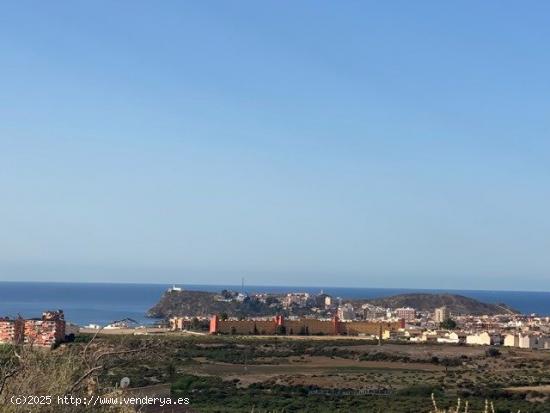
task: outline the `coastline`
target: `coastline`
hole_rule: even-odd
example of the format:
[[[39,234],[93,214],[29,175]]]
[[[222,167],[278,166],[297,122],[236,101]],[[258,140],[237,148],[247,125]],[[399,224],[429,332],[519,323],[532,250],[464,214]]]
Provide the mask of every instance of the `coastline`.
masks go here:
[[[0,314],[14,317],[20,314],[26,317],[33,317],[47,309],[63,308],[69,321],[79,325],[96,324],[107,324],[113,321],[127,317],[135,319],[140,324],[149,324],[155,321],[145,316],[147,311],[159,301],[162,295],[171,285],[165,284],[82,283],[28,282],[0,281]],[[550,315],[550,292],[494,291],[466,290],[438,290],[387,288],[357,288],[266,286],[249,285],[244,287],[248,293],[261,292],[280,293],[294,291],[317,293],[321,290],[336,297],[348,299],[381,297],[411,292],[448,293],[461,295],[489,303],[504,303],[526,314],[535,313],[543,315]],[[241,286],[219,285],[194,285],[182,283],[178,285],[187,290],[218,292],[225,288],[229,288],[240,291]]]

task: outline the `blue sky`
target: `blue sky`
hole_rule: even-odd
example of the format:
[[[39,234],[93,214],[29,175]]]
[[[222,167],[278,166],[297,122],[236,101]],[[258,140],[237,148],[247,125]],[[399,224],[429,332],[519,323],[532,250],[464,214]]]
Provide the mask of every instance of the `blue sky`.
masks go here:
[[[543,2],[398,2],[248,1],[222,2],[62,2],[20,1],[0,4],[0,280],[112,281],[238,284],[243,275],[250,284],[269,284],[549,290],[550,270],[550,28],[550,4]]]

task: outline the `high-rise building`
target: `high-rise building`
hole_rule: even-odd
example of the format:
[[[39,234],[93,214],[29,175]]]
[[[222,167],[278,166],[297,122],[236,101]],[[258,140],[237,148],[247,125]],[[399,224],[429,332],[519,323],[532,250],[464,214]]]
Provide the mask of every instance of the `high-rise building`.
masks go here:
[[[434,318],[435,322],[437,323],[441,323],[446,320],[450,317],[449,311],[448,311],[447,307],[443,306],[444,307],[437,308],[435,309]]]

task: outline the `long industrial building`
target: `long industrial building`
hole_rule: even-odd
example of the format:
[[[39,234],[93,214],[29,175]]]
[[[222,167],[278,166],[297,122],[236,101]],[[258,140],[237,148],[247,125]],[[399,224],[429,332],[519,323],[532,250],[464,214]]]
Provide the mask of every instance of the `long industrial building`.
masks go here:
[[[381,335],[387,331],[396,331],[404,327],[404,320],[392,321],[351,321],[347,322],[341,321],[336,316],[331,320],[321,320],[310,318],[304,318],[297,320],[288,320],[281,316],[276,316],[272,319],[266,320],[220,320],[217,314],[210,319],[210,334],[271,335],[277,334],[282,335],[348,335],[352,336],[363,335]]]

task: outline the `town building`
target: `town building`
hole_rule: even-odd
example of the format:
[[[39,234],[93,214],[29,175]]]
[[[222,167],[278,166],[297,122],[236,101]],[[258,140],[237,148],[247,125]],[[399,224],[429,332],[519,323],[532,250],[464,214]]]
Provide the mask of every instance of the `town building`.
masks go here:
[[[304,293],[306,292],[300,293],[301,292],[297,293],[288,293],[283,299],[283,305],[287,308],[293,306],[303,307],[307,306],[309,299],[310,301],[310,297],[309,293]]]
[[[408,307],[405,307],[401,308],[396,308],[395,313],[398,319],[399,318],[403,319],[406,321],[414,321],[416,318],[416,310],[412,308]]]
[[[65,323],[63,311],[47,311],[43,313],[41,318],[31,319],[16,318],[18,319],[0,318],[0,344],[24,344],[32,346],[47,347],[51,348],[64,340],[66,323]]]
[[[526,333],[520,333],[518,334],[507,334],[504,339],[504,346],[511,347],[523,348],[528,349],[550,349],[550,336],[540,334]]]
[[[330,307],[332,303],[332,299],[330,295],[321,292],[320,294],[315,297],[315,303],[317,307],[322,308],[326,308]]]
[[[169,293],[174,292],[178,293],[182,291],[182,288],[177,286],[175,284],[166,291]]]
[[[363,318],[367,320],[383,319],[386,318],[387,311],[383,308],[367,303],[362,306],[363,312]]]
[[[450,315],[448,310],[447,307],[443,306],[444,307],[437,308],[435,309],[434,316],[434,321],[437,323],[441,323],[450,318]]]
[[[516,334],[507,334],[504,338],[503,345],[507,347],[519,347],[519,336]]]
[[[323,320],[311,318],[287,319],[280,315],[276,316],[272,319],[255,320],[251,319],[243,320],[222,320],[216,315],[211,318],[210,323],[210,334],[271,335],[348,335],[353,336],[366,335],[391,337],[391,332],[404,328],[404,321],[382,321],[378,322],[370,321],[341,321],[337,316],[332,319],[327,320]]]
[[[437,342],[440,343],[444,343],[457,344],[465,342],[466,336],[460,334],[456,332],[446,332],[437,338]]]
[[[21,318],[15,319],[11,319],[4,317],[0,319],[0,344],[20,344],[23,342],[24,332],[24,320]]]
[[[477,345],[501,345],[501,338],[500,334],[484,331],[483,332],[472,334],[466,336],[466,344]]]
[[[169,319],[170,327],[172,331],[182,330],[186,330],[188,327],[190,323],[186,318],[182,317],[173,317]]]
[[[343,321],[350,321],[355,320],[355,312],[354,308],[351,303],[346,303],[338,308],[337,314],[339,319]]]

